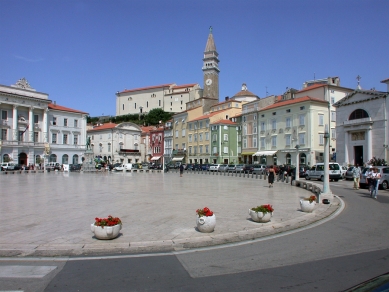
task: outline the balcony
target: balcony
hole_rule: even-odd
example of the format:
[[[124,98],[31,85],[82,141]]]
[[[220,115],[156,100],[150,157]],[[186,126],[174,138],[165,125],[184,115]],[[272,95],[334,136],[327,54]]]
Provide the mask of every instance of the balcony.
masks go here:
[[[371,124],[373,123],[371,117],[369,117],[367,118],[358,119],[352,120],[348,120],[343,122],[344,126],[354,126],[366,124]]]
[[[118,150],[119,155],[134,155],[132,156],[140,155],[140,151],[139,150],[131,149],[119,149],[119,152]]]
[[[174,155],[186,155],[186,150],[180,149],[176,149],[178,150],[173,150],[172,153]]]
[[[10,125],[9,125],[7,120],[1,120],[0,127],[3,128],[10,128]]]
[[[40,131],[41,129],[40,124],[38,123],[34,123],[34,130],[36,130]]]

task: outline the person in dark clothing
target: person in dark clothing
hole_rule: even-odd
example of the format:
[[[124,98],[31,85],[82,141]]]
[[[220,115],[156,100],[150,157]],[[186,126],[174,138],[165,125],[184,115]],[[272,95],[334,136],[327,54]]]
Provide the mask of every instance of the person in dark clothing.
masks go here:
[[[184,169],[183,163],[182,165],[181,163],[179,170],[180,168],[180,177],[182,177]]]
[[[275,173],[273,165],[271,166],[270,167],[268,177],[269,188],[272,187],[273,187],[274,180],[275,176]]]

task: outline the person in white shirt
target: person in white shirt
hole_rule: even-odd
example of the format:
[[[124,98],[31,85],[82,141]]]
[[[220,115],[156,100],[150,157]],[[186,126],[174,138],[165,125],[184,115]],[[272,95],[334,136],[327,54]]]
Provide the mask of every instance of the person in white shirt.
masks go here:
[[[379,181],[381,177],[379,170],[377,168],[373,168],[370,178],[373,181],[372,186],[371,197],[375,199],[377,199],[377,194],[379,185]]]

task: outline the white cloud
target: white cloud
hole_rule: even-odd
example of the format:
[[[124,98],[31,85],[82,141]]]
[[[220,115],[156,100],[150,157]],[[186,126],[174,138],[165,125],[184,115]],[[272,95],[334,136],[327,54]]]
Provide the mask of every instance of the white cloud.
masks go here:
[[[45,60],[43,58],[33,59],[27,58],[22,56],[16,55],[14,55],[15,58],[28,62],[40,62]]]

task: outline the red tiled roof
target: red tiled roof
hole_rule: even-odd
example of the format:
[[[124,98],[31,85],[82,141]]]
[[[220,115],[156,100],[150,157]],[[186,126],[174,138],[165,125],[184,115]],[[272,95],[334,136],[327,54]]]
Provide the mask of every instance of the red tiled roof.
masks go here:
[[[88,132],[93,131],[103,130],[115,128],[118,125],[114,123],[109,122],[111,123],[106,123],[99,126],[95,126],[94,128],[88,130]]]
[[[165,84],[154,86],[145,87],[141,88],[137,88],[133,89],[125,90],[119,93],[123,93],[132,92],[146,90],[159,88],[168,87],[169,87],[175,83],[168,83],[170,84]]]
[[[298,91],[298,93],[314,89],[321,87],[327,86],[329,84],[315,84],[310,86],[309,86],[303,89]]]
[[[200,120],[206,119],[215,115],[221,112],[222,111],[216,111],[218,112],[213,112],[209,114],[201,116],[195,119],[188,121],[189,122]]]
[[[142,126],[141,129],[142,129],[142,133],[146,133],[151,131],[155,129],[155,126]]]
[[[314,98],[307,96],[303,96],[305,97],[296,98],[278,102],[262,109],[259,111],[262,111],[280,107],[284,106],[291,105],[303,102],[310,101],[320,102],[323,103],[328,104],[328,102],[324,100],[316,98]]]
[[[177,85],[172,87],[174,89],[184,88],[188,87],[192,87],[198,84],[194,83],[192,84]]]
[[[84,114],[88,114],[88,113],[81,111],[69,108],[55,104],[50,103],[48,106],[49,109],[56,110],[71,112]]]
[[[389,81],[389,78],[382,80],[381,83],[385,83]]]
[[[217,121],[213,123],[210,123],[214,125],[219,124],[235,125],[236,125],[236,123],[229,120],[221,120]]]

